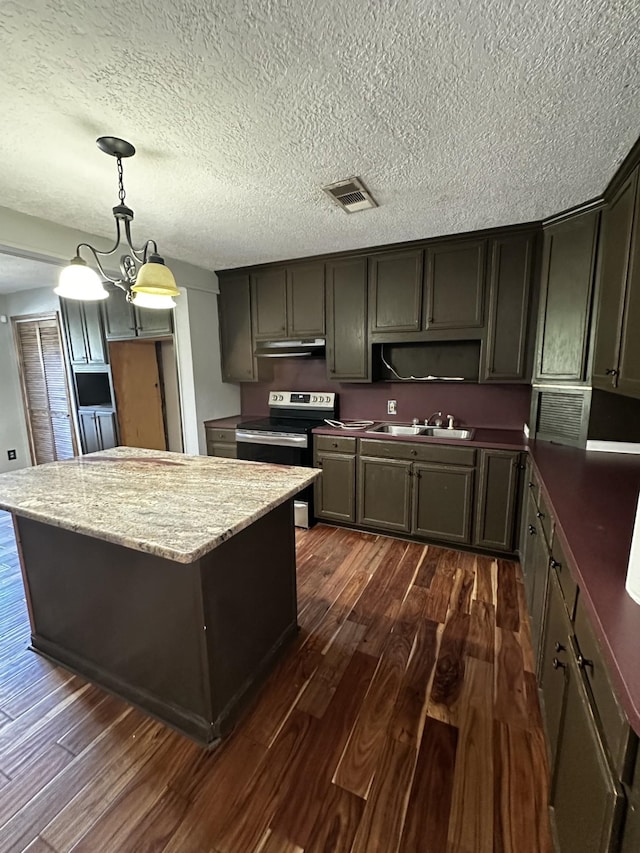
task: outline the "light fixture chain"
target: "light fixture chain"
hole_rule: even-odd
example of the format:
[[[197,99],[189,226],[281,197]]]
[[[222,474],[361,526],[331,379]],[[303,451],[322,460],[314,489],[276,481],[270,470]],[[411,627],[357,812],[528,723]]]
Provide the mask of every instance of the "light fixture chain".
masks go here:
[[[123,171],[122,160],[120,156],[117,156],[118,181],[119,185],[119,189],[118,193],[121,205],[124,205],[126,194],[124,187],[123,180]]]

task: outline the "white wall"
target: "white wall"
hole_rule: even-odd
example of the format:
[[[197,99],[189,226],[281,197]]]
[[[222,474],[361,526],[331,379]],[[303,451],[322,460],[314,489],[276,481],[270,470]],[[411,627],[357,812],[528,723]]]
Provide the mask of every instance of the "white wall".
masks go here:
[[[183,294],[177,300],[174,319],[176,332],[175,336],[183,425],[184,451],[192,454],[207,453],[203,420],[237,414],[240,410],[239,386],[222,383],[220,361],[217,306],[217,278],[213,272],[167,257],[167,261]],[[82,241],[103,246],[105,239],[45,220],[0,207],[0,248],[53,258],[68,259],[74,254],[76,245]],[[57,305],[55,294],[48,290],[24,291],[9,295],[7,313],[22,314],[51,310],[53,304]],[[3,405],[3,395],[0,389],[0,409]],[[23,425],[23,435],[26,439],[26,429]],[[28,464],[28,455],[22,464]]]
[[[26,426],[24,416],[11,322],[0,322],[0,472],[18,469],[31,464]],[[0,315],[8,316],[7,298],[0,294]],[[7,451],[11,449],[16,449],[17,456],[15,461],[8,461]]]

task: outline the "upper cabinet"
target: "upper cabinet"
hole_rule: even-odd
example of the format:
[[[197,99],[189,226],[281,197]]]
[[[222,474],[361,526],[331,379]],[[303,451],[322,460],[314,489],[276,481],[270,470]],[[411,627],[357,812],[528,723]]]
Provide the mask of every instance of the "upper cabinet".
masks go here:
[[[535,377],[538,382],[582,382],[588,380],[588,352],[591,310],[596,266],[596,252],[601,212],[592,210],[575,216],[545,229],[543,252],[541,289],[537,344]]]
[[[315,263],[297,264],[259,271],[251,275],[251,295],[254,338],[258,340],[274,340],[292,338],[320,337],[324,335],[324,264],[320,262]]]
[[[327,356],[327,367],[329,378],[344,381],[371,381],[371,351],[367,337],[367,258],[357,257],[326,263]]]
[[[622,324],[619,364],[618,389],[621,393],[640,398],[640,176],[637,181],[635,207],[626,295]]]
[[[219,276],[219,324],[223,381],[230,382],[256,381],[257,373],[251,329],[251,302],[250,279],[248,274]]]
[[[172,320],[172,311],[168,309],[157,310],[153,309],[137,308],[131,303],[127,301],[124,291],[115,286],[107,285],[110,294],[104,303],[105,331],[108,340],[121,340],[142,337],[159,337],[171,335],[173,331]]]
[[[535,276],[538,239],[537,231],[511,234],[494,238],[490,242],[489,298],[487,338],[482,368],[481,377],[484,381],[526,383],[530,382],[533,344],[535,328],[533,307],[536,295]]]
[[[369,257],[369,312],[371,332],[396,332],[419,331],[421,327],[422,295],[423,287],[423,249],[400,252],[381,253]]]
[[[86,365],[103,365],[107,363],[107,355],[103,331],[100,304],[96,302],[84,302],[76,300],[60,299],[68,344],[70,360],[75,367]]]
[[[463,242],[455,241],[431,245],[426,249],[423,318],[424,328],[428,330],[473,329],[483,328],[484,320],[483,312],[486,269],[486,240],[472,240]]]
[[[633,229],[638,233],[638,222],[634,223],[634,214],[638,181],[637,167],[611,200],[603,215],[601,247],[601,263],[596,333],[592,375],[593,386],[605,389],[614,389],[620,387],[620,362],[623,325],[626,331],[629,327],[624,321],[625,298],[627,293]],[[629,301],[636,305],[638,297]],[[627,359],[627,368],[633,370]],[[640,283],[636,277],[636,290]]]

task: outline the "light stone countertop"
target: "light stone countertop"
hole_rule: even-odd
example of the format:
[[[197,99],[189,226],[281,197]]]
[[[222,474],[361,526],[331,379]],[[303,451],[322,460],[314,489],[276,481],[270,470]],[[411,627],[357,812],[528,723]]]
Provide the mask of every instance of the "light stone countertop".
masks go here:
[[[195,561],[312,483],[321,473],[314,469],[125,447],[120,447],[77,458],[0,474],[0,507],[21,516],[185,564]]]

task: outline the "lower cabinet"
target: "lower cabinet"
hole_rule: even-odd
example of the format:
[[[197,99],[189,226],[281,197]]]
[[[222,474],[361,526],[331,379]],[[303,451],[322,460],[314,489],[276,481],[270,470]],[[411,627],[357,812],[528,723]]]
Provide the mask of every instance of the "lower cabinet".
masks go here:
[[[520,452],[504,450],[482,449],[479,452],[479,479],[477,493],[477,505],[473,544],[479,547],[500,551],[509,552],[513,550],[520,471],[523,466]]]
[[[360,456],[358,462],[358,504],[357,521],[361,525],[408,533],[411,527],[411,507],[413,463],[407,461]]]
[[[474,469],[454,466],[415,463],[413,467],[413,499],[412,532],[421,536],[466,544],[470,542],[471,525],[473,510],[473,501]]]
[[[78,415],[82,447],[84,454],[112,448],[118,445],[116,423],[116,416],[114,412],[83,411],[79,410]]]
[[[207,455],[228,458],[237,458],[237,445],[234,428],[217,428],[205,426],[207,447]]]
[[[540,685],[543,696],[543,708],[549,748],[550,766],[554,766],[564,711],[566,689],[569,675],[567,662],[572,631],[568,618],[563,597],[555,572],[550,572],[545,626],[544,643],[541,655],[540,674]]]
[[[320,451],[316,455],[316,467],[322,468],[323,474],[316,482],[314,499],[316,516],[325,519],[352,523],[356,522],[355,507],[356,459],[355,454],[350,454]]]
[[[538,660],[545,610],[550,552],[542,525],[540,523],[539,512],[534,495],[530,490],[527,497],[525,522],[526,530],[526,536],[522,558],[522,567],[524,575],[526,601],[529,611],[534,659]]]

